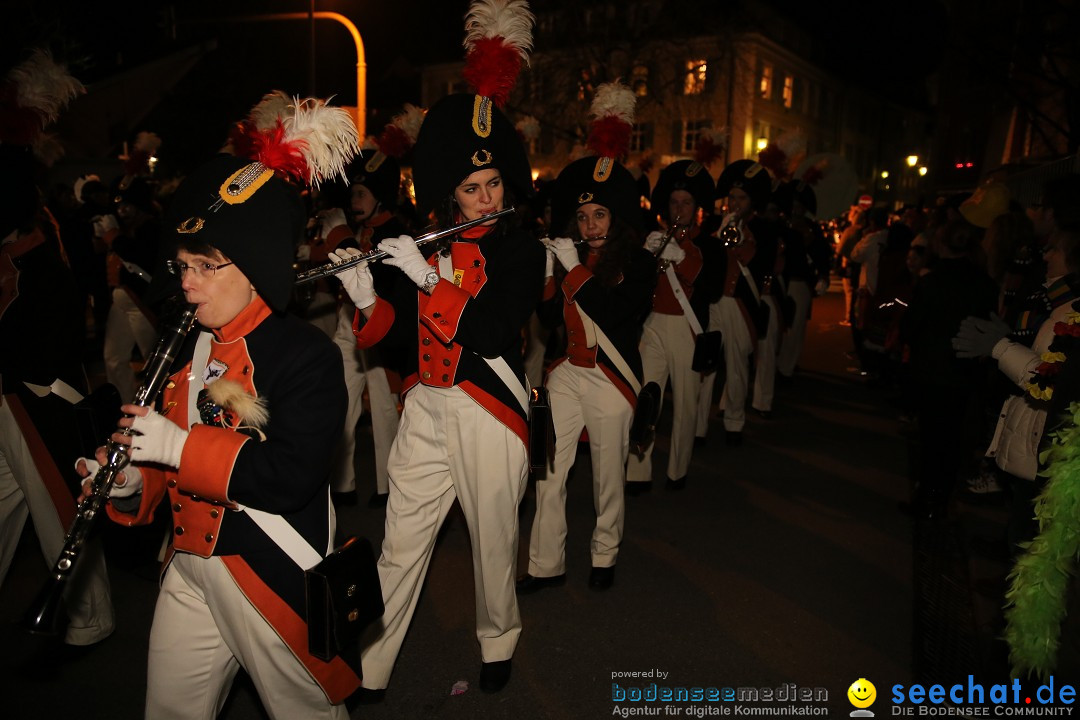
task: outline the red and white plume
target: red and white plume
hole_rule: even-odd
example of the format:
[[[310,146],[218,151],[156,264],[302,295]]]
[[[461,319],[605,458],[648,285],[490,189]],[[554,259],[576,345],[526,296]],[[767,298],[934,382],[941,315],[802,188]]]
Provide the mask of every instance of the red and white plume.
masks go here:
[[[29,58],[11,69],[0,85],[0,142],[25,145],[32,144],[47,126],[56,120],[60,112],[72,99],[85,92],[84,86],[75,78],[69,74],[64,66],[55,62],[49,52],[37,48]]]
[[[463,44],[467,52],[463,76],[479,95],[491,98],[497,106],[503,106],[512,91],[522,64],[528,65],[533,40],[532,30],[535,19],[526,0],[473,0],[465,19],[466,37]]]
[[[292,114],[278,120],[272,129],[252,135],[252,159],[282,174],[316,187],[324,180],[335,176],[345,179],[345,166],[356,154],[359,148],[359,135],[352,117],[343,109],[326,105],[325,101],[317,98],[293,98]]]
[[[422,108],[406,103],[403,112],[394,116],[374,142],[379,151],[388,156],[400,159],[410,150],[415,143],[427,111]]]
[[[774,141],[770,142],[759,154],[758,162],[768,170],[775,180],[780,181],[789,179],[797,166],[806,155],[806,137],[799,128],[783,134]]]
[[[592,119],[587,145],[595,154],[602,157],[621,158],[628,153],[636,103],[636,97],[629,87],[617,81],[598,86],[590,108],[589,114]]]
[[[698,136],[695,147],[694,156],[695,161],[707,168],[722,155],[726,146],[728,133],[727,127],[717,129],[708,128],[701,131]]]
[[[246,122],[253,126],[257,131],[264,131],[272,129],[276,124],[278,120],[292,114],[293,100],[288,94],[278,89],[264,95],[262,99],[255,105],[249,113]]]

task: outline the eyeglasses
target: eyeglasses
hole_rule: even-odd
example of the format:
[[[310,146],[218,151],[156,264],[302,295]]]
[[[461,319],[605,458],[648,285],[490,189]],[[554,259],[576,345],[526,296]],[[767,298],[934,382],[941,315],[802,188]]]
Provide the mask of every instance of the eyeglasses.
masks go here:
[[[196,276],[202,279],[213,278],[218,270],[235,264],[230,262],[217,265],[206,263],[199,263],[194,265],[190,265],[177,261],[170,260],[166,262],[166,267],[169,273],[179,278],[183,279],[188,270],[192,270]]]

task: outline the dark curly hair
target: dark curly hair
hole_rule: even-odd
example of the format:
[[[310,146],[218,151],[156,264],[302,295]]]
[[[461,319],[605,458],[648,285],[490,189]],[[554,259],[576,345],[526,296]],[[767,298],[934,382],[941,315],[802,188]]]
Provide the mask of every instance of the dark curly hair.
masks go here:
[[[601,285],[608,288],[616,286],[622,279],[623,271],[632,256],[634,249],[641,246],[641,239],[629,224],[612,214],[607,243],[601,247],[601,257],[592,271],[594,276],[600,281]],[[576,219],[572,217],[565,230],[565,236],[577,241],[582,239]],[[586,242],[577,247],[580,261],[584,264],[590,248]],[[560,285],[566,274],[565,270],[556,262],[555,275],[556,286]]]

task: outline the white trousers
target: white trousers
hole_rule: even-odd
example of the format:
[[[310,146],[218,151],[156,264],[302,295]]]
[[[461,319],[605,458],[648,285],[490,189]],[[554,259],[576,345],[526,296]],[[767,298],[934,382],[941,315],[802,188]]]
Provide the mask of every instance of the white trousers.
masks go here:
[[[724,414],[724,426],[726,431],[741,432],[745,425],[745,410],[749,379],[749,357],[753,350],[752,338],[744,317],[735,298],[726,296],[710,306],[710,315],[709,330],[719,329],[723,334],[723,347],[726,369],[724,390],[721,402]]]
[[[133,402],[137,389],[135,374],[131,366],[131,350],[137,344],[144,358],[148,358],[155,345],[157,334],[155,328],[139,308],[127,291],[121,288],[114,288],[112,294],[112,302],[107,318],[103,352],[107,381],[115,386],[124,402]]]
[[[456,498],[459,503],[470,533],[476,606],[476,631],[484,663],[511,659],[522,628],[514,586],[518,536],[518,507],[524,492],[528,470],[527,451],[521,439],[458,388],[434,388],[419,384],[407,394],[401,423],[389,457],[390,486],[382,550],[378,565],[385,607],[382,632],[362,653],[363,686],[372,689],[385,688],[413,615],[440,528]]]
[[[777,363],[777,371],[786,377],[792,377],[801,355],[804,343],[812,298],[811,289],[808,283],[802,280],[792,280],[788,286],[788,293],[795,303],[795,312],[792,324],[782,338],[780,351]]]
[[[362,396],[366,385],[369,397],[374,447],[377,494],[387,494],[389,485],[387,467],[388,456],[398,429],[398,395],[392,392],[383,367],[369,363],[369,352],[358,349],[352,327],[355,307],[347,303],[339,310],[336,330],[332,339],[342,352],[348,400],[347,413],[342,436],[336,450],[331,477],[331,489],[335,492],[352,492],[356,489],[355,450],[355,432],[357,423],[363,411]]]
[[[780,322],[777,304],[775,298],[771,296],[766,296],[761,299],[768,308],[768,324],[766,332],[763,337],[759,337],[756,356],[756,368],[752,401],[752,408],[761,411],[771,411],[775,392],[775,378],[777,363],[777,354],[779,350],[779,326]]]
[[[149,645],[146,714],[147,720],[213,720],[220,713],[238,669],[242,666],[251,677],[268,715],[274,719],[312,718],[346,720],[349,714],[343,704],[331,705],[318,684],[241,591],[219,557],[203,558],[187,553],[176,553],[166,574],[157,600]]]
[[[27,443],[10,409],[10,399],[4,398],[0,408],[0,585],[6,577],[27,517],[31,518],[47,567],[52,568],[60,555],[67,530],[62,524],[52,499],[37,469]],[[65,642],[74,645],[88,645],[102,640],[113,632],[116,625],[104,557],[100,543],[93,540],[84,545],[76,567],[68,581],[64,596],[68,619]]]
[[[547,386],[556,436],[554,470],[536,482],[536,512],[531,532],[529,552],[529,574],[540,578],[565,573],[565,560],[567,475],[574,464],[581,428],[587,428],[592,461],[593,501],[597,518],[591,541],[591,559],[593,568],[614,566],[623,534],[625,465],[629,450],[628,434],[633,412],[628,401],[599,367],[583,368],[564,361],[547,377]]]
[[[645,383],[656,382],[663,392],[670,377],[674,411],[667,471],[668,479],[677,480],[686,476],[692,456],[698,398],[701,384],[701,374],[691,369],[694,347],[694,339],[687,320],[681,315],[669,315],[653,312],[646,320],[640,346]],[[649,482],[652,478],[651,457],[655,442],[646,448],[643,457],[630,455],[627,466],[627,482]]]
[[[312,299],[305,314],[307,321],[319,329],[328,337],[334,337],[337,322],[338,312],[336,296],[324,290],[316,290],[313,294]]]

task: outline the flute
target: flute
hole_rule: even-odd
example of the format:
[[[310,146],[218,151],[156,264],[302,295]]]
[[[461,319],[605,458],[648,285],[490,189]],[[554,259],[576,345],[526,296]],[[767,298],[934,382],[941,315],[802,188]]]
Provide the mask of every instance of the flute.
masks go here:
[[[366,253],[352,257],[342,262],[324,264],[296,274],[296,284],[304,283],[339,273],[360,263],[374,261],[385,257],[389,254],[383,250],[375,249]],[[429,233],[415,238],[415,244],[419,246],[458,233],[462,231],[498,218],[506,216],[515,212],[515,208],[511,207],[440,230]]]

